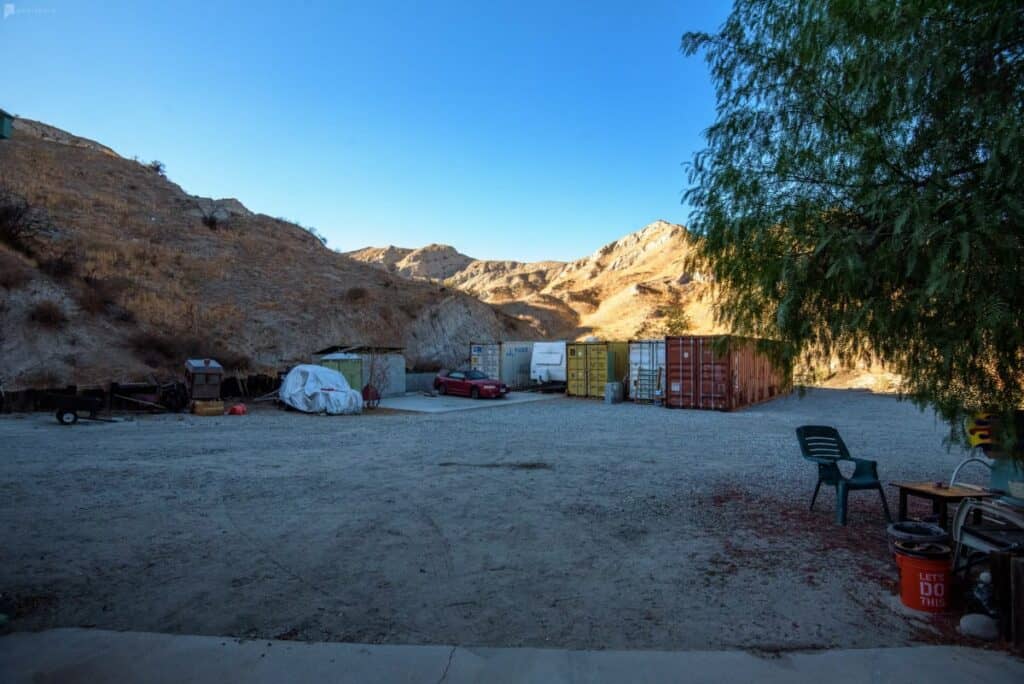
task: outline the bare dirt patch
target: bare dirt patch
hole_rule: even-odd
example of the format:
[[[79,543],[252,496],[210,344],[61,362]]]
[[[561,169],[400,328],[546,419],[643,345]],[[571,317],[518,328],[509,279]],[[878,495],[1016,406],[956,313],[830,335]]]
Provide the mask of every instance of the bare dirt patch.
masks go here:
[[[747,648],[770,652],[811,648],[888,646],[956,639],[941,623],[903,613],[893,595],[895,570],[888,556],[880,505],[872,492],[852,493],[849,527],[834,524],[834,496],[823,490],[814,512],[806,510],[817,472],[800,458],[793,431],[800,424],[835,423],[856,456],[878,459],[885,480],[943,479],[961,457],[942,446],[943,426],[905,403],[864,392],[816,391],[729,414],[562,400],[506,406],[500,410],[430,414],[380,413],[327,419],[263,409],[245,417],[154,416],[113,424],[57,425],[52,416],[0,417],[5,466],[0,475],[1,545],[0,592],[18,597],[51,596],[54,602],[11,620],[14,630],[90,625],[102,628],[301,640],[585,648],[698,649]]]

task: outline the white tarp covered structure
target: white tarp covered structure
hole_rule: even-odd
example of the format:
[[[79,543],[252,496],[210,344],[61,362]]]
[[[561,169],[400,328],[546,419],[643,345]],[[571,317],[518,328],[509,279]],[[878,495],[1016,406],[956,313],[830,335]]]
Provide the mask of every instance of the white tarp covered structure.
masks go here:
[[[358,414],[362,412],[363,402],[360,392],[352,389],[342,374],[334,370],[322,366],[305,364],[297,366],[291,369],[282,383],[279,393],[280,400],[300,411],[319,414],[342,415]]]

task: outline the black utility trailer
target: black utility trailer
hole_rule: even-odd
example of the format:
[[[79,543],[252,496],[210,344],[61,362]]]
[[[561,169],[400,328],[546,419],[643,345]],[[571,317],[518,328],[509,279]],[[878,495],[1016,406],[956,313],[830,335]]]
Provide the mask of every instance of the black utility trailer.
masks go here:
[[[103,398],[68,394],[50,394],[49,396],[56,406],[56,419],[63,425],[71,425],[77,422],[80,416],[79,412],[84,413],[86,419],[108,422],[115,422],[109,418],[102,418],[98,415],[104,405]]]

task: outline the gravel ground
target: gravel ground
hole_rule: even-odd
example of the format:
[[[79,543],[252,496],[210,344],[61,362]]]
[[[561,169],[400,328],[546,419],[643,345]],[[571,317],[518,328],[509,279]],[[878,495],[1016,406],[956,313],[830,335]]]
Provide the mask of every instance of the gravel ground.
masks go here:
[[[873,492],[852,494],[849,527],[833,525],[834,495],[824,491],[813,514],[805,509],[815,481],[814,467],[800,459],[793,428],[804,423],[837,425],[854,455],[878,459],[883,479],[945,480],[964,453],[943,446],[944,426],[906,402],[861,391],[815,390],[729,414],[564,399],[443,415],[389,414],[328,418],[266,410],[232,418],[147,417],[116,424],[84,423],[66,429],[46,415],[0,417],[3,454],[0,475],[0,591],[13,630],[74,626],[262,638],[503,646],[672,649],[872,647],[949,640],[947,621],[909,616],[893,597],[894,568],[886,552],[880,504]]]

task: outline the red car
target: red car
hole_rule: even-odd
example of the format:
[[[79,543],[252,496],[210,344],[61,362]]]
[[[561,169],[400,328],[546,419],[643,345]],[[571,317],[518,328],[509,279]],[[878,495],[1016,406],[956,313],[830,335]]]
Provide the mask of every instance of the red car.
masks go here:
[[[507,386],[499,381],[489,378],[483,372],[476,370],[456,370],[452,371],[441,371],[434,380],[434,388],[442,395],[448,394],[466,396],[473,398],[500,398],[506,395],[509,391]]]

